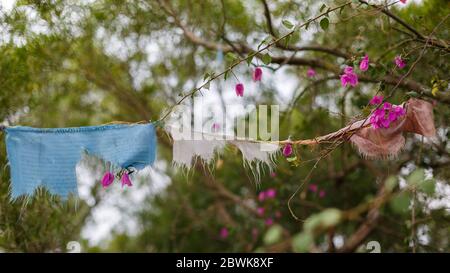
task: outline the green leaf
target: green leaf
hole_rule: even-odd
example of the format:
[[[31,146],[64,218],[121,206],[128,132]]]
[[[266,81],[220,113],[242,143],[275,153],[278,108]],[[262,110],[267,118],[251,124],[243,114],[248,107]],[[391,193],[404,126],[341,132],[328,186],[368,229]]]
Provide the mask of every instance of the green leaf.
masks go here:
[[[293,250],[296,252],[306,252],[309,250],[313,243],[314,239],[312,234],[308,232],[304,232],[294,236],[292,242]]]
[[[308,232],[312,232],[317,228],[320,226],[320,218],[319,214],[314,214],[310,216],[306,219],[306,220],[303,226],[304,230]]]
[[[415,170],[408,176],[407,180],[408,184],[412,186],[419,186],[425,179],[425,173],[424,169],[420,168]]]
[[[210,82],[209,82],[205,83],[205,84],[203,88],[207,89],[208,91],[210,88]]]
[[[415,97],[420,97],[419,93],[418,93],[414,91],[411,91],[406,93],[407,96],[417,98]]]
[[[203,78],[203,82],[204,81],[210,77],[210,74],[208,73],[206,73]]]
[[[407,192],[403,192],[392,198],[392,199],[389,204],[392,210],[397,213],[399,214],[403,214],[408,212],[409,207],[410,203],[410,197],[408,193]]]
[[[323,30],[327,30],[329,26],[329,19],[327,18],[323,18],[320,22],[320,26]]]
[[[287,36],[284,40],[285,47],[286,46],[288,46],[291,40],[292,36],[293,35],[291,35]]]
[[[229,52],[225,55],[227,56],[225,56],[228,61],[233,62],[237,59],[237,57],[234,53],[230,52]]]
[[[431,179],[427,180],[426,180],[418,186],[418,189],[422,192],[430,196],[434,195],[435,191],[435,180]]]
[[[340,210],[333,208],[329,208],[320,213],[321,221],[324,228],[327,228],[335,226],[340,222],[342,214]]]
[[[224,80],[227,80],[229,72],[229,70],[225,72],[224,75]]]
[[[255,253],[266,253],[265,249],[261,247],[259,247],[255,249],[254,252]]]
[[[257,48],[260,49],[260,48],[263,44],[267,43],[272,40],[272,37],[270,36],[266,36],[268,37],[264,38],[258,46]]]
[[[438,92],[439,92],[439,88],[435,86],[433,86],[431,92],[433,96],[437,96]]]
[[[365,106],[361,111],[364,117],[366,117],[370,115],[372,111],[371,107],[369,106]]]
[[[262,62],[266,65],[270,64],[272,59],[271,60],[271,56],[267,53],[265,54],[261,57]]]
[[[298,159],[297,158],[296,156],[292,157],[289,157],[285,159],[289,162],[292,162]]]
[[[265,234],[263,238],[263,241],[265,245],[271,245],[276,243],[281,240],[283,230],[281,226],[279,225],[273,225]]]
[[[309,20],[305,25],[305,30],[307,30],[309,28],[310,22]]]
[[[388,177],[385,183],[386,190],[390,192],[392,192],[394,190],[398,183],[398,181],[397,177],[396,177],[392,175]]]
[[[321,8],[320,6],[319,12],[321,12],[327,7],[326,4],[322,4]]]
[[[285,19],[286,20],[282,20],[282,23],[284,26],[285,27],[288,29],[292,29],[294,26],[290,21]]]
[[[323,230],[335,226],[340,222],[342,215],[341,211],[337,209],[333,208],[328,208],[330,209],[326,209],[318,214],[315,214],[306,219],[304,226],[304,230],[313,233],[313,232]]]
[[[254,57],[254,55],[248,55],[246,61],[248,66],[249,65],[250,66]],[[252,52],[251,54],[253,54]]]

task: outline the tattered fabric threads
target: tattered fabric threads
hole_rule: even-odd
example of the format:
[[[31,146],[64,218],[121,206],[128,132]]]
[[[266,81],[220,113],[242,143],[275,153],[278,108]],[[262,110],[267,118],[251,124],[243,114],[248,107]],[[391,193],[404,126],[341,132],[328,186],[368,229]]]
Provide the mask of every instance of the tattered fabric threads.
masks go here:
[[[191,169],[197,158],[207,164],[213,161],[216,153],[220,153],[226,145],[232,145],[240,150],[243,158],[244,166],[249,168],[252,172],[256,180],[259,181],[261,172],[263,166],[267,166],[271,171],[274,165],[274,156],[279,150],[279,146],[276,144],[260,142],[248,139],[240,139],[232,138],[228,139],[224,136],[218,135],[215,138],[210,135],[197,132],[192,132],[193,140],[179,139],[174,138],[173,145],[173,162],[175,166],[182,167],[187,169]]]

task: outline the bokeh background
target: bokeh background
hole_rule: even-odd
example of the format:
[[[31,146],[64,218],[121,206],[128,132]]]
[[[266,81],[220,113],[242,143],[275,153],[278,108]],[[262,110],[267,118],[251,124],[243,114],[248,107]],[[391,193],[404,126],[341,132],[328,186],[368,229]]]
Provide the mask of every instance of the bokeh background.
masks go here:
[[[438,136],[432,140],[408,134],[406,148],[393,160],[366,160],[349,144],[340,145],[316,164],[316,159],[322,156],[326,147],[299,147],[296,151],[297,159],[290,162],[280,155],[273,173],[266,169],[259,185],[244,166],[239,151],[229,146],[208,169],[197,165],[187,174],[171,165],[172,156],[171,139],[159,130],[158,160],[155,165],[138,175],[132,188],[113,187],[103,191],[99,182],[104,170],[104,162],[88,157],[76,167],[81,197],[64,202],[41,188],[31,197],[10,201],[10,180],[4,143],[0,142],[0,252],[66,252],[70,241],[79,242],[84,252],[366,252],[374,250],[366,245],[374,240],[383,252],[448,252],[450,229],[449,85],[450,3],[444,0],[418,1],[367,1],[371,4],[384,5],[406,25],[375,8],[358,0],[311,23],[255,58],[236,67],[233,75],[213,81],[209,89],[196,94],[204,99],[206,112],[230,104],[281,105],[280,138],[311,138],[337,130],[352,120],[367,115],[367,103],[377,91],[387,95],[402,76],[417,62],[407,79],[401,83],[390,101],[398,104],[411,97],[421,97],[433,102]],[[302,23],[347,1],[175,0],[171,1],[63,0],[1,0],[0,12],[0,120],[5,125],[25,125],[37,127],[62,127],[96,125],[117,121],[157,120],[165,109],[176,102],[182,94],[201,84],[206,73],[219,73],[241,57],[246,56],[272,39],[288,33],[293,25]],[[357,65],[364,54],[369,54],[372,64],[355,88],[342,88],[338,77],[344,65]],[[263,82],[252,83],[251,74],[256,65],[263,68]],[[396,69],[392,59],[401,54],[408,64],[404,70]],[[235,97],[234,86],[238,80],[245,85],[245,98]],[[309,67],[318,73],[314,78],[307,77]],[[273,196],[263,200],[258,196],[263,192]],[[291,196],[291,214],[287,204]]]

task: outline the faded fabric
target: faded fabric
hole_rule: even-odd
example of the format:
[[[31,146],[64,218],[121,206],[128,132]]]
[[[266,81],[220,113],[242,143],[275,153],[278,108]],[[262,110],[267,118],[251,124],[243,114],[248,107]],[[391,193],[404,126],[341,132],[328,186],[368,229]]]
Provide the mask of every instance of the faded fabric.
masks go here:
[[[81,158],[83,152],[96,156],[120,168],[135,168],[139,170],[153,163],[155,159],[156,149],[156,140],[155,129],[152,124],[137,124],[125,125],[114,125],[44,129],[18,126],[6,128],[6,142],[8,158],[11,170],[12,188],[12,199],[22,195],[31,195],[38,186],[45,186],[51,193],[59,195],[65,198],[72,194],[77,194],[76,165]]]
[[[351,136],[350,140],[358,149],[361,154],[368,158],[388,158],[395,157],[401,150],[404,146],[405,142],[404,132],[409,132],[419,134],[427,137],[431,137],[435,136],[436,132],[433,115],[433,108],[432,104],[426,101],[418,99],[411,99],[405,103],[406,115],[402,116],[396,121],[391,124],[389,128],[378,128],[376,129],[370,126],[367,126],[357,131]]]

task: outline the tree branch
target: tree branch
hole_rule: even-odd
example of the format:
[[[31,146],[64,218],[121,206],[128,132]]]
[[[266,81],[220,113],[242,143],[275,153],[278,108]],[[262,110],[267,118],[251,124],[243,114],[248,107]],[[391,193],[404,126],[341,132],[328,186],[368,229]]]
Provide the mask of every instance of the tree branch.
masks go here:
[[[348,59],[352,56],[337,49],[333,49],[321,46],[298,46],[286,45],[280,42],[276,44],[276,48],[277,47],[284,50],[297,52],[300,51],[315,51],[325,53],[346,59]],[[270,12],[268,4],[266,0],[261,0],[264,8],[264,14],[266,18],[266,23],[268,31],[276,40],[278,36],[274,29]]]
[[[386,8],[380,5],[370,4],[367,1],[363,0],[359,0],[360,3],[367,5],[373,8],[381,11],[382,13],[391,18],[398,23],[414,34],[417,39],[415,40],[423,43],[427,43],[445,50],[446,51],[450,52],[450,48],[445,44],[436,39],[431,38],[426,36],[422,34],[416,29],[402,19],[396,15],[394,14]]]
[[[220,50],[225,53],[230,52],[235,52],[241,55],[256,52],[247,45],[240,44],[226,45],[206,40],[198,36],[181,23],[176,14],[168,5],[162,4],[160,5],[168,14],[174,18],[176,24],[183,32],[185,37],[192,43],[211,50]],[[300,66],[305,66],[322,69],[331,72],[336,75],[329,78],[339,79],[340,69],[338,66],[329,63],[320,59],[314,59],[298,57],[273,56],[270,62],[277,64],[284,64]],[[437,96],[433,96],[430,91],[419,83],[412,80],[408,80],[401,83],[400,87],[411,91],[415,91],[427,97],[433,98],[450,105],[450,96],[446,96],[442,94],[438,94]],[[399,80],[392,76],[387,76],[382,79],[371,78],[365,75],[358,75],[361,82],[377,83],[382,80],[387,84],[395,86]],[[308,46],[295,49],[306,50],[310,50],[326,52],[341,57],[348,57],[348,54],[334,51],[334,50],[322,47]],[[270,22],[269,32],[273,35],[275,34],[272,26],[271,19],[268,19],[268,26]],[[262,54],[255,54],[256,57],[261,58]],[[264,0],[261,0],[266,8],[267,4]],[[267,16],[268,8],[267,8],[266,17],[270,18],[270,12]],[[227,42],[231,44],[231,40]]]

